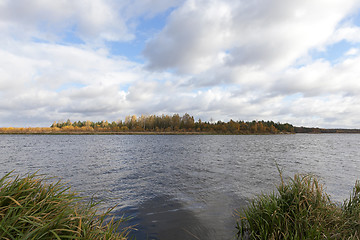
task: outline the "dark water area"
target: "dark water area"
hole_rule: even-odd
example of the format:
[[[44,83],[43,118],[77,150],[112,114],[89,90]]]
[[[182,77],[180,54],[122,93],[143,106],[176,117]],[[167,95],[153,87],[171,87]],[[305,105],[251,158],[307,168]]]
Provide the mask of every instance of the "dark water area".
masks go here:
[[[280,181],[275,162],[283,169],[285,177],[291,177],[296,173],[311,173],[318,176],[333,200],[341,202],[348,197],[356,180],[360,178],[360,135],[352,134],[325,134],[319,135],[298,134],[286,135],[200,136],[168,135],[6,135],[0,135],[0,177],[10,171],[20,174],[38,171],[49,176],[56,176],[71,185],[73,190],[79,191],[86,196],[95,196],[103,201],[103,208],[115,206],[114,213],[119,217],[123,215],[133,217],[128,223],[137,226],[133,234],[138,240],[149,239],[234,239],[235,233],[236,210],[246,206],[251,198],[263,192],[272,192]]]

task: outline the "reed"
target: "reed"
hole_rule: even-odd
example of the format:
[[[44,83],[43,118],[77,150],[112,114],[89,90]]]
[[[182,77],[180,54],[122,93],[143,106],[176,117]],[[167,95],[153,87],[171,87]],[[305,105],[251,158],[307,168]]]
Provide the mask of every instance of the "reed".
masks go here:
[[[324,191],[323,186],[313,175],[295,175],[289,182],[285,183],[280,172],[281,184],[277,187],[277,191],[270,194],[263,194],[254,199],[248,207],[239,213],[239,220],[237,221],[238,239],[360,239],[360,183],[356,182],[353,192],[349,200],[347,200],[341,205],[333,203]]]
[[[24,177],[17,176],[12,177],[10,173],[0,179],[0,239],[87,239],[119,239],[126,240],[130,229],[124,229],[120,232],[117,231],[124,220],[123,218],[117,221],[109,215],[112,209],[100,214],[96,211],[99,203],[92,200],[86,201],[68,187],[63,184],[59,181],[52,183],[48,183],[48,180],[36,174],[29,174]]]

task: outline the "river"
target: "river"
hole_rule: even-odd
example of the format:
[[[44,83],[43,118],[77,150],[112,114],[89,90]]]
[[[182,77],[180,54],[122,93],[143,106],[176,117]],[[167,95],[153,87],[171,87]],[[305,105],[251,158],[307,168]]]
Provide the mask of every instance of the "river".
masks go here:
[[[131,233],[137,240],[148,239],[234,239],[235,232],[236,209],[246,206],[251,198],[263,192],[273,191],[280,180],[276,162],[283,171],[284,178],[291,177],[296,173],[311,173],[319,177],[331,199],[337,202],[341,202],[348,197],[356,180],[360,178],[360,135],[352,134],[296,134],[292,135],[116,135],[0,135],[0,177],[12,170],[18,175],[37,171],[41,174],[58,177],[72,186],[73,190],[79,191],[86,196],[94,196],[104,201],[102,207],[118,206],[113,211],[118,216],[124,215],[133,217],[128,224],[136,224],[138,230]]]

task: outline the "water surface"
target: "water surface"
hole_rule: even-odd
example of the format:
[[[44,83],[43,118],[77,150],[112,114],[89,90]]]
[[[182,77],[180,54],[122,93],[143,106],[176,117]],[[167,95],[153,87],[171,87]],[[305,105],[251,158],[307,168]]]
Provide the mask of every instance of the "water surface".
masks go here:
[[[251,198],[260,193],[272,191],[280,181],[275,162],[284,170],[285,177],[298,173],[312,173],[319,177],[334,201],[340,202],[347,198],[360,172],[360,135],[350,134],[327,134],[319,135],[297,134],[295,135],[246,135],[238,136],[202,135],[198,136],[178,135],[24,135],[0,135],[0,176],[12,170],[20,174],[37,171],[52,176],[57,176],[67,182],[76,190],[86,195],[94,195],[104,200],[104,207],[118,205],[114,212],[118,215],[132,216],[131,224],[138,224],[138,231],[133,234],[139,239],[234,239],[235,223],[234,210],[246,205]]]

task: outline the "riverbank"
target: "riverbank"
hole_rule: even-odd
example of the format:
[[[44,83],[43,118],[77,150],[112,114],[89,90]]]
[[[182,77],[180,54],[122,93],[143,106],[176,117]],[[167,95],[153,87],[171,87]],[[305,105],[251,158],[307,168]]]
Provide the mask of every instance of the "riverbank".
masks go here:
[[[91,239],[126,240],[129,232],[127,228],[119,232],[117,231],[124,220],[115,221],[110,215],[110,210],[104,213],[98,214],[96,206],[99,204],[91,200],[87,201],[79,196],[68,187],[58,181],[54,183],[47,183],[46,179],[34,174],[21,177],[8,174],[0,179],[0,239],[59,239]]]
[[[293,133],[278,133],[274,134],[270,133],[249,133],[247,134],[243,133],[235,134],[227,133],[205,132],[94,132],[70,132],[66,131],[62,132],[29,132],[23,131],[25,132],[0,132],[0,135],[270,135],[291,134],[295,134]]]
[[[237,223],[238,235],[238,239],[360,239],[360,182],[357,181],[350,198],[341,205],[336,204],[331,201],[329,196],[324,192],[323,187],[315,177],[310,175],[296,175],[289,182],[285,183],[281,176],[281,184],[277,189],[277,193],[259,195],[251,204],[239,214],[239,219]]]

